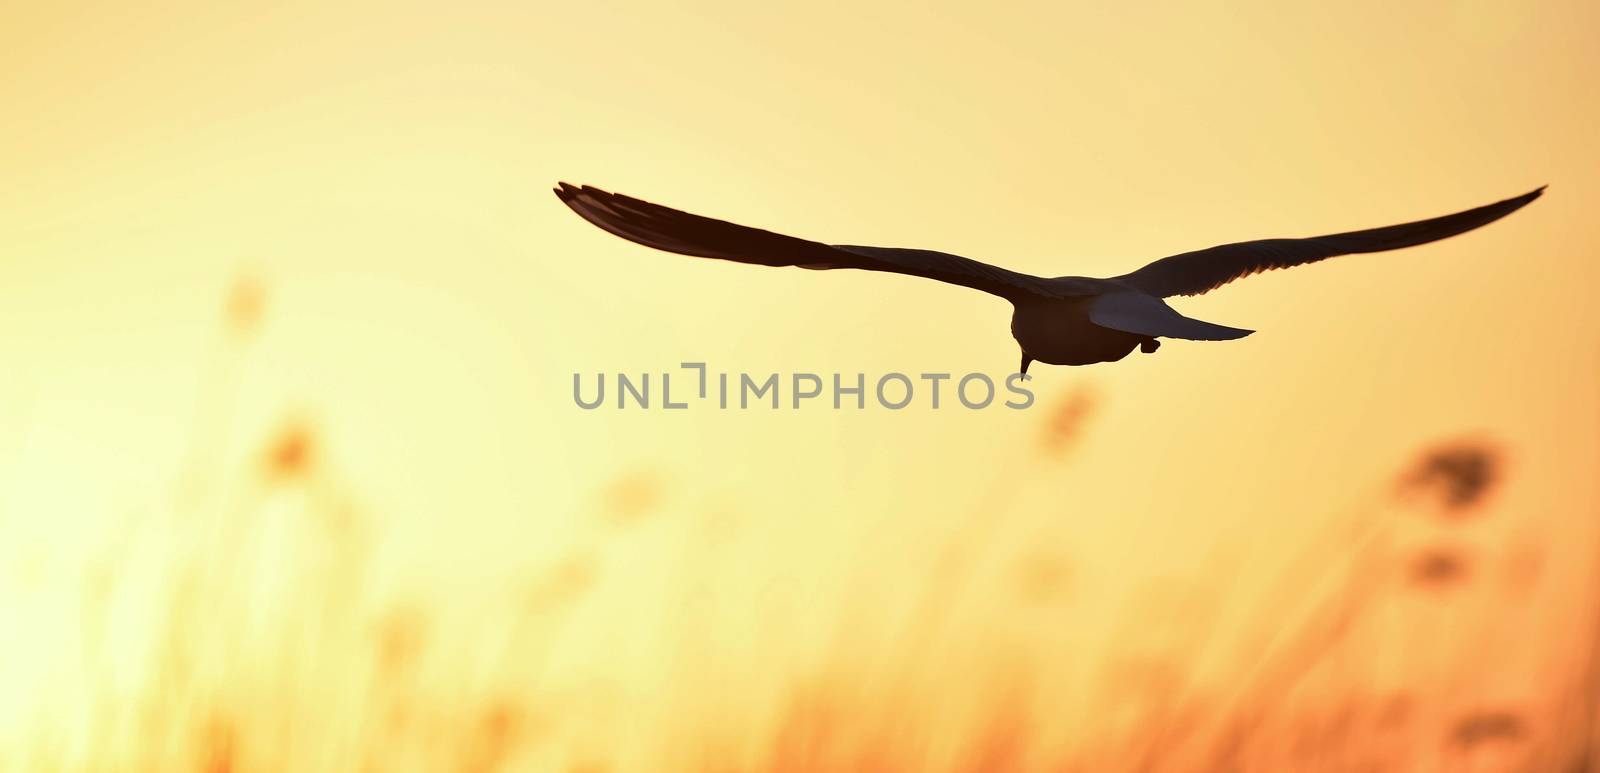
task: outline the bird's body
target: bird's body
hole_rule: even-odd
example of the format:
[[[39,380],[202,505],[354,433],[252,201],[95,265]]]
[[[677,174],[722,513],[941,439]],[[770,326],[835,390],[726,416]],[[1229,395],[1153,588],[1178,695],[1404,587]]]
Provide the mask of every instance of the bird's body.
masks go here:
[[[586,186],[561,185],[556,192],[563,202],[594,225],[631,241],[675,253],[761,265],[827,269],[848,268],[913,275],[978,289],[1013,302],[1012,334],[1022,348],[1022,374],[1032,360],[1061,365],[1082,365],[1120,360],[1135,348],[1154,353],[1161,337],[1195,340],[1239,339],[1253,332],[1185,317],[1165,303],[1167,296],[1200,294],[1252,273],[1308,263],[1339,255],[1393,250],[1426,243],[1475,229],[1507,215],[1539,197],[1544,189],[1454,214],[1399,225],[1299,239],[1269,239],[1223,245],[1160,259],[1128,274],[1104,279],[1068,276],[1048,278],[1019,273],[968,258],[930,250],[825,244],[703,217]]]
[[[1083,365],[1121,360],[1151,337],[1100,326],[1090,320],[1090,306],[1095,295],[1054,300],[1025,300],[1014,304],[1011,327],[1013,336],[1029,359],[1056,365]]]

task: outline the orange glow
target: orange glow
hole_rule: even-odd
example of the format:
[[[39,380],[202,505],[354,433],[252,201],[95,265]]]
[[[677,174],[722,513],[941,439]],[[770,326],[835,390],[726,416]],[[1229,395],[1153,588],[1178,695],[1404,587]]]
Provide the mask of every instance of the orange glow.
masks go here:
[[[1596,2],[1273,3],[1249,1],[1170,7],[1141,4],[619,4],[168,3],[134,9],[45,4],[8,9],[0,36],[0,643],[0,769],[218,771],[1565,770],[1592,752],[1600,690],[1597,632],[1600,288]],[[1115,275],[1166,254],[1242,239],[1325,233],[1445,214],[1550,184],[1546,197],[1499,223],[1434,245],[1263,274],[1173,306],[1202,319],[1261,331],[1233,343],[1168,342],[1158,353],[1082,369],[1036,366],[1032,410],[581,410],[572,403],[572,374],[659,372],[702,360],[715,372],[1010,372],[1018,364],[1005,303],[969,290],[891,275],[750,268],[651,252],[584,224],[548,192],[562,178],[821,241],[946,249],[1041,275]]]

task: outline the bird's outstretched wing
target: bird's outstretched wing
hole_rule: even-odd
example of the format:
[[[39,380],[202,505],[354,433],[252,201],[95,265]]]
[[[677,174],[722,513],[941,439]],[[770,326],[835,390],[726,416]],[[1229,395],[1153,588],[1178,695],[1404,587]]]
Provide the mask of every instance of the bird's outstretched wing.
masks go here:
[[[1264,271],[1309,263],[1341,255],[1391,250],[1428,243],[1478,228],[1514,212],[1540,196],[1544,186],[1525,194],[1477,208],[1435,218],[1386,227],[1299,239],[1270,239],[1229,244],[1163,258],[1114,280],[1155,296],[1198,295],[1239,278]]]
[[[680,254],[771,266],[795,266],[811,269],[847,268],[913,275],[977,289],[1012,300],[1034,297],[1055,298],[1084,294],[1058,282],[1016,272],[952,254],[926,250],[825,244],[700,216],[588,186],[575,186],[562,182],[554,193],[579,215],[600,228],[628,240],[654,248]]]

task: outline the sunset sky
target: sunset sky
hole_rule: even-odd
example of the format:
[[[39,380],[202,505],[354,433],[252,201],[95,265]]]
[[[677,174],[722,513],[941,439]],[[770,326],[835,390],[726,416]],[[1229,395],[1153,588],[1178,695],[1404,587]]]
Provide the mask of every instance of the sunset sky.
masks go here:
[[[589,555],[599,580],[548,668],[554,682],[607,672],[640,713],[618,737],[618,766],[649,770],[649,725],[772,703],[781,686],[843,648],[867,665],[886,659],[940,548],[995,510],[994,561],[1041,550],[1066,557],[1076,610],[1046,625],[985,608],[979,579],[963,597],[975,626],[1045,649],[1057,634],[1077,643],[1052,673],[1068,684],[1161,583],[1205,584],[1224,606],[1263,591],[1297,548],[1385,490],[1419,450],[1452,438],[1484,438],[1506,451],[1506,480],[1493,505],[1507,523],[1484,538],[1548,544],[1549,580],[1520,604],[1535,627],[1577,615],[1596,532],[1600,354],[1600,141],[1600,3],[1354,2],[1338,3],[683,3],[30,3],[0,13],[0,613],[16,622],[0,675],[41,689],[69,680],[82,623],[56,602],[78,598],[80,577],[130,525],[181,500],[224,501],[286,422],[314,427],[319,458],[373,525],[375,591],[476,621],[513,579]],[[1260,275],[1173,305],[1188,315],[1260,332],[1237,342],[1168,341],[1158,353],[1082,369],[1034,365],[1034,409],[846,410],[578,410],[571,396],[572,374],[662,372],[690,360],[732,373],[1012,373],[1018,362],[1004,301],[910,276],[745,267],[648,251],[583,223],[549,192],[557,180],[590,184],[707,215],[827,242],[937,248],[1041,275],[1115,276],[1164,255],[1236,240],[1333,232],[1441,215],[1550,185],[1545,197],[1499,223],[1437,244]],[[71,712],[23,688],[0,700],[0,745],[13,744]],[[1076,394],[1092,403],[1076,445],[1060,460],[1039,450],[1052,410]],[[697,604],[698,658],[663,660],[678,603]],[[230,334],[225,304],[242,283],[262,293],[259,324]],[[619,497],[643,497],[651,516],[630,527],[596,517]],[[989,635],[956,639],[983,664],[1007,659]],[[1487,681],[1513,695],[1544,678],[1514,670]],[[468,621],[448,646],[469,653],[490,645]],[[745,675],[740,695],[718,693],[716,669]],[[89,702],[118,699],[90,684]]]

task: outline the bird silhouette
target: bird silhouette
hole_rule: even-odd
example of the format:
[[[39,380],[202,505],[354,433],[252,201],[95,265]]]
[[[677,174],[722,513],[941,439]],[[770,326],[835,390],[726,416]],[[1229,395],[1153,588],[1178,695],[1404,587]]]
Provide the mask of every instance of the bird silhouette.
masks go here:
[[[1159,337],[1206,341],[1239,339],[1255,332],[1185,317],[1168,305],[1163,298],[1202,294],[1241,277],[1349,254],[1386,251],[1424,244],[1476,229],[1518,210],[1543,194],[1544,186],[1523,195],[1449,215],[1397,225],[1307,238],[1277,238],[1226,244],[1162,258],[1128,274],[1109,278],[1067,276],[1046,278],[1017,272],[965,257],[931,250],[826,244],[700,216],[588,186],[581,187],[562,182],[554,192],[572,210],[599,228],[631,241],[668,252],[768,266],[794,266],[810,269],[856,269],[913,275],[981,290],[1013,303],[1012,333],[1022,350],[1020,372],[1025,374],[1032,361],[1061,365],[1082,365],[1120,360],[1137,347],[1149,354],[1160,346]]]

